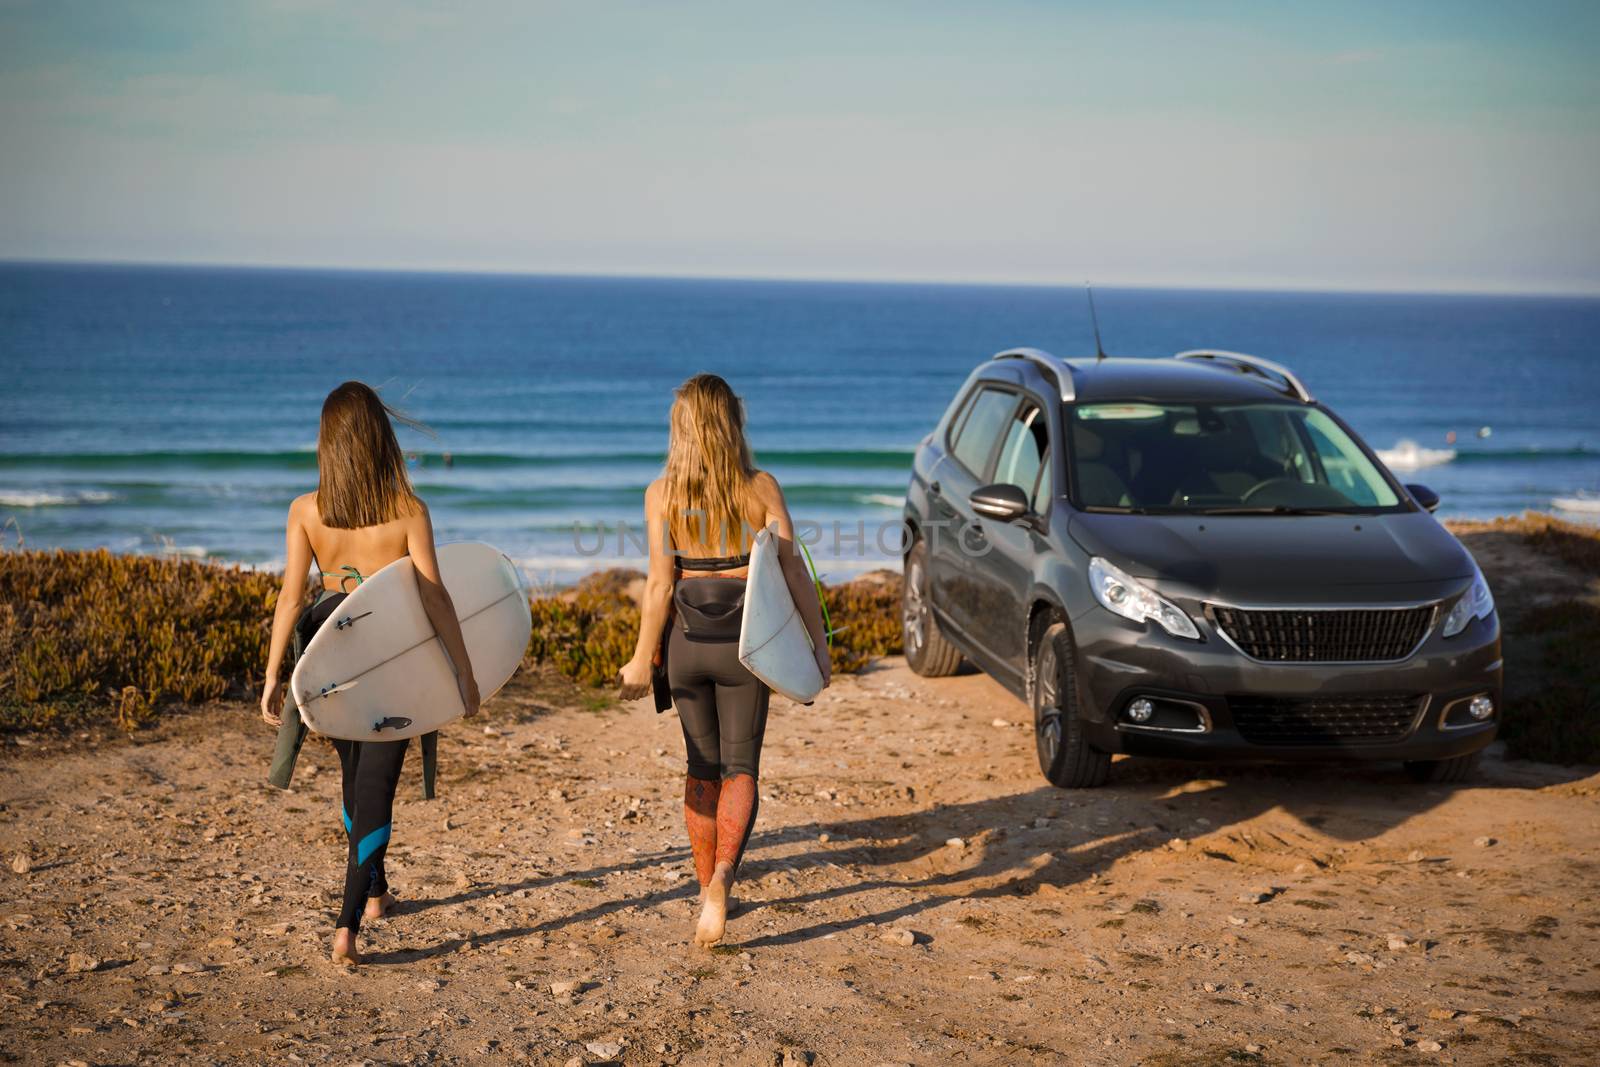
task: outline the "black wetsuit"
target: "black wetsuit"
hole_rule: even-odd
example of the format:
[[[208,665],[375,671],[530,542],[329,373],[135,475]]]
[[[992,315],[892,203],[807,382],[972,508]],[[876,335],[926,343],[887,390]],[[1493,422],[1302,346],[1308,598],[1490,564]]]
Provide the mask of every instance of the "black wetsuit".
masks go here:
[[[388,887],[383,861],[391,831],[392,812],[399,776],[410,740],[357,742],[333,738],[342,768],[342,819],[348,838],[348,857],[342,908],[337,927],[358,931],[367,899],[383,895]],[[306,643],[346,597],[343,592],[322,596],[305,619]]]
[[[689,776],[715,781],[743,774],[757,777],[771,690],[738,661],[738,644],[746,584],[743,578],[710,577],[680,580],[673,589],[676,614],[669,639],[666,660],[673,702],[678,712],[685,739]],[[749,556],[712,559],[680,559],[677,565],[684,570],[720,571],[748,566]]]

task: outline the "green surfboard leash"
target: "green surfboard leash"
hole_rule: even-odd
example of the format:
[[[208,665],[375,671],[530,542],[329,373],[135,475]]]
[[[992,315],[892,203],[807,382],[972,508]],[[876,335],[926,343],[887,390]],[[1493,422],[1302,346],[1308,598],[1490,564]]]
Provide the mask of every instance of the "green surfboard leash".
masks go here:
[[[808,549],[803,542],[797,539],[796,542],[801,549],[805,557],[818,594],[820,606],[824,621],[825,637],[831,649],[834,634],[823,588],[814,563]]]

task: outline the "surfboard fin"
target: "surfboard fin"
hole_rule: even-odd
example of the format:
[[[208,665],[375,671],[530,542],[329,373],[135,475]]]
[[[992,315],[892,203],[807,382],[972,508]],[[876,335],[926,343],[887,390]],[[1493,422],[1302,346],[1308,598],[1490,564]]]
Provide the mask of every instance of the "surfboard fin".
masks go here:
[[[335,683],[322,687],[314,696],[314,698],[324,698],[353,688],[360,684],[358,679],[343,683]]]

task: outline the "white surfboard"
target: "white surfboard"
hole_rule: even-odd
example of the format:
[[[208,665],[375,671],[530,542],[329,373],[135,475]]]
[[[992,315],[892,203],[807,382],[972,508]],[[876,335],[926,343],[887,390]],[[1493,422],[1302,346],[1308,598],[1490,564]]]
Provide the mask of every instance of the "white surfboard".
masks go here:
[[[318,734],[358,741],[395,740],[426,734],[460,717],[465,711],[451,662],[422,606],[412,560],[405,556],[365,579],[338,607],[309,642],[294,670],[290,688],[305,723]],[[513,676],[524,655],[532,628],[529,602],[516,566],[497,549],[481,542],[443,544],[436,549],[441,578],[453,601],[482,700],[486,701]]]
[[[795,604],[780,565],[778,539],[769,529],[758,531],[751,549],[738,652],[740,662],[770,688],[800,703],[812,702],[823,687],[821,672],[817,664],[810,635]]]

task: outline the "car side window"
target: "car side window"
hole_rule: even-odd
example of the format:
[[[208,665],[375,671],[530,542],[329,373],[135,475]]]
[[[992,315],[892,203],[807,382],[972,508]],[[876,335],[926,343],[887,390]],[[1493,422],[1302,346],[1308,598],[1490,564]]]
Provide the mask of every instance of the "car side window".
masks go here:
[[[951,450],[954,458],[976,476],[982,477],[1008,417],[1016,404],[1016,396],[1010,392],[994,389],[982,389],[970,406]]]
[[[992,482],[1013,485],[1030,494],[1034,493],[1041,468],[1049,457],[1048,433],[1043,412],[1034,404],[1025,404],[1009,424]]]
[[[1046,452],[1043,464],[1040,469],[1039,476],[1032,493],[1031,506],[1034,512],[1043,515],[1048,515],[1050,503],[1054,495],[1052,463],[1046,445]]]

